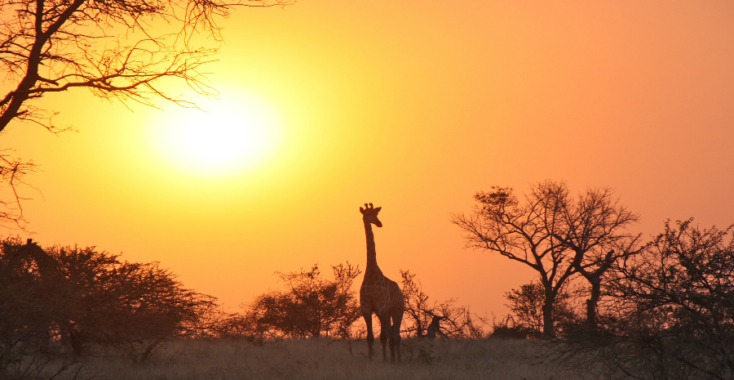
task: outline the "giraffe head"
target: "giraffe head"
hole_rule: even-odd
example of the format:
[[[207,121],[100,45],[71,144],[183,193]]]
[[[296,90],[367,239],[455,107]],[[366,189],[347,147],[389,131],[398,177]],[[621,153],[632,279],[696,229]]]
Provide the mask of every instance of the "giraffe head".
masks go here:
[[[372,203],[366,203],[364,208],[360,207],[360,211],[363,215],[363,219],[366,223],[370,223],[374,224],[378,227],[382,227],[382,223],[380,221],[377,216],[381,209],[381,207],[375,208]]]

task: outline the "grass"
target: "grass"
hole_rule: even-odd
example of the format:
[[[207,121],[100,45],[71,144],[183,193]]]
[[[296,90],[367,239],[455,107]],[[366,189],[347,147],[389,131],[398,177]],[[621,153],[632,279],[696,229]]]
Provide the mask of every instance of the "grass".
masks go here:
[[[561,366],[539,358],[544,349],[531,341],[509,340],[440,340],[432,341],[411,339],[403,340],[403,363],[395,365],[382,362],[379,341],[375,343],[379,359],[371,362],[367,358],[366,341],[353,341],[351,354],[348,342],[323,339],[287,340],[258,345],[243,341],[226,340],[206,341],[184,341],[172,342],[158,352],[150,363],[133,364],[128,360],[117,357],[91,357],[85,359],[56,379],[159,380],[212,380],[269,379],[309,380],[324,379],[444,379],[561,380],[602,379],[601,374]],[[48,373],[38,378],[49,379]]]

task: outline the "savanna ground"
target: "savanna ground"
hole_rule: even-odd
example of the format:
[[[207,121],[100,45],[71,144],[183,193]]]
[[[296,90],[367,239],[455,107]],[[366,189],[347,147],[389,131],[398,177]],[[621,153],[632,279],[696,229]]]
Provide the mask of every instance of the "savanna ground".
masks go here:
[[[486,339],[482,340],[435,340],[403,339],[403,362],[396,365],[382,362],[379,348],[377,360],[370,362],[367,358],[367,349],[365,340],[351,342],[351,353],[349,341],[320,339],[287,340],[258,344],[243,340],[183,340],[169,343],[155,354],[151,361],[143,364],[132,364],[130,360],[117,357],[106,357],[102,353],[85,359],[65,370],[57,379],[161,380],[168,379],[186,380],[283,379],[451,379],[567,380],[612,378],[599,369],[574,367],[543,359],[544,347],[531,340]],[[52,365],[46,365],[45,374],[37,378],[49,379],[56,372]]]

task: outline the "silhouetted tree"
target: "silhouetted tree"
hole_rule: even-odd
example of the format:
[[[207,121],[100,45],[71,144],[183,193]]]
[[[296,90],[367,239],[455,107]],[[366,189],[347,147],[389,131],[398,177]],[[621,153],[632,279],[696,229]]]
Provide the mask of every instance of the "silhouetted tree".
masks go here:
[[[405,321],[403,327],[403,331],[409,334],[415,331],[416,337],[424,337],[428,326],[432,318],[430,312],[431,306],[429,302],[429,296],[424,292],[420,283],[415,279],[416,275],[411,273],[407,270],[400,270],[401,278],[401,286],[405,302]]]
[[[81,289],[81,307],[76,309],[77,315],[74,324],[75,333],[72,342],[75,352],[80,353],[86,343],[94,343],[119,348],[137,360],[145,361],[155,349],[171,337],[192,335],[191,329],[215,301],[213,297],[203,295],[191,290],[183,288],[170,271],[159,268],[158,263],[144,263],[116,262],[100,271],[96,271],[94,279],[84,275],[94,273],[79,271],[69,278]],[[80,254],[87,258],[94,259],[96,251],[73,249],[60,251],[67,257],[78,258]]]
[[[88,88],[95,96],[152,105],[155,98],[164,99],[180,105],[189,106],[193,104],[165,91],[162,80],[169,78],[181,80],[198,93],[208,94],[212,89],[206,85],[200,68],[216,50],[192,45],[192,35],[203,32],[217,40],[221,39],[217,18],[226,16],[237,6],[262,7],[292,3],[286,0],[226,1],[177,0],[168,1],[158,0],[147,1],[119,0],[112,3],[87,0],[21,0],[15,1],[3,0],[0,4],[0,64],[4,73],[4,94],[0,98],[0,132],[13,120],[31,121],[53,129],[47,113],[33,105],[32,101],[50,93],[62,92],[76,88]]]
[[[553,235],[574,252],[573,265],[575,269],[589,284],[589,297],[586,301],[586,325],[594,330],[597,326],[597,309],[601,294],[602,278],[618,260],[625,258],[636,253],[640,235],[634,235],[626,230],[629,225],[638,221],[639,216],[628,211],[613,194],[612,190],[607,188],[589,189],[575,200],[570,197],[567,187],[562,183],[553,189],[558,200],[555,204],[562,209],[558,215],[560,228]]]
[[[532,186],[530,192],[521,203],[510,188],[493,187],[491,193],[479,192],[474,196],[478,203],[472,215],[456,214],[451,221],[466,232],[465,236],[469,246],[490,251],[527,265],[539,274],[539,283],[543,288],[543,332],[546,337],[554,337],[554,305],[559,293],[569,279],[578,272],[590,283],[590,295],[587,301],[587,321],[589,325],[596,326],[597,305],[599,301],[602,277],[617,260],[633,254],[638,238],[626,232],[625,228],[639,219],[622,206],[609,189],[589,189],[575,200],[571,198],[566,184],[549,180]]]
[[[455,214],[451,221],[465,231],[465,237],[469,246],[494,252],[513,260],[527,265],[539,274],[539,281],[544,290],[543,315],[543,334],[548,337],[555,337],[554,324],[554,307],[556,299],[564,284],[577,271],[572,264],[573,252],[556,237],[563,230],[562,217],[564,199],[558,196],[566,186],[561,183],[548,181],[532,186],[531,190],[522,203],[515,195],[511,188],[495,187],[489,192],[479,192],[474,197],[478,204],[472,214]]]
[[[250,304],[245,316],[233,316],[231,321],[249,325],[249,326],[234,327],[231,322],[228,326],[230,333],[238,331],[261,336],[320,337],[323,333],[327,336],[341,336],[347,333],[352,323],[361,316],[355,292],[352,287],[354,279],[362,272],[357,267],[348,263],[332,266],[334,280],[324,280],[316,264],[311,270],[284,274],[278,273],[288,289],[283,291],[272,291],[259,296]]]
[[[620,263],[607,290],[614,302],[613,307],[619,312],[611,327],[617,339],[611,340],[593,339],[591,343],[602,347],[607,353],[604,357],[628,373],[637,373],[639,378],[662,379],[705,378],[734,379],[734,238],[731,227],[721,230],[716,228],[700,229],[691,225],[692,219],[672,225],[668,220],[665,225],[665,231],[657,236],[639,254],[630,257]]]

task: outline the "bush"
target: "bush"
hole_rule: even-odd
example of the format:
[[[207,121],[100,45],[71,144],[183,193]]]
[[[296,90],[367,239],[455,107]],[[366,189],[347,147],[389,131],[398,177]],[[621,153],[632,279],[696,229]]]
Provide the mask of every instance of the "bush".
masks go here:
[[[532,337],[539,337],[543,335],[543,328],[544,324],[543,313],[543,305],[545,301],[545,289],[542,284],[535,282],[531,282],[505,293],[505,297],[510,303],[507,305],[515,317],[509,320],[517,320],[517,324],[512,326],[522,327],[522,331],[527,331]],[[565,286],[559,292],[555,299],[553,307],[553,321],[557,326],[561,332],[565,332],[569,326],[575,323],[578,319],[573,307],[572,302],[574,298],[578,298],[578,292],[567,292]]]
[[[338,336],[349,338],[351,325],[362,315],[352,284],[354,280],[362,271],[348,263],[333,266],[333,280],[325,280],[315,264],[311,270],[285,274],[279,273],[280,278],[287,286],[286,290],[268,292],[257,297],[247,308],[245,314],[232,314],[221,325],[221,336],[244,336],[257,341],[281,337],[303,337]]]
[[[441,302],[431,301],[429,296],[423,291],[422,284],[416,279],[416,275],[407,270],[401,270],[401,281],[405,304],[405,317],[402,332],[421,338],[427,337],[431,339],[437,335],[446,338],[481,338],[486,335],[483,328],[486,323],[484,319],[471,313],[469,306],[456,306],[457,299],[451,299]]]
[[[97,251],[92,247],[55,247],[45,250],[30,240],[24,245],[17,239],[6,239],[2,244],[0,259],[0,333],[2,339],[2,353],[4,357],[35,351],[71,352],[75,357],[83,354],[86,347],[93,344],[121,349],[140,360],[146,360],[155,348],[171,337],[195,335],[201,321],[215,304],[215,299],[184,288],[171,272],[160,268],[158,263],[133,263],[120,261],[119,256]]]
[[[640,253],[627,258],[610,273],[605,291],[608,301],[606,317],[599,330],[576,334],[565,341],[565,353],[594,359],[639,379],[734,379],[734,241],[731,227],[722,231],[714,227],[707,230],[691,226],[692,219],[672,226],[669,221],[665,225],[665,231],[654,238]]]

